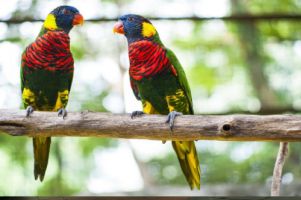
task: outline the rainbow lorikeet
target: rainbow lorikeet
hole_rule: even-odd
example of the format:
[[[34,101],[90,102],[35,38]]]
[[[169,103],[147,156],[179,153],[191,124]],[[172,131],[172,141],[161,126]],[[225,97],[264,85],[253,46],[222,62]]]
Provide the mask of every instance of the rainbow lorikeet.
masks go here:
[[[137,99],[142,101],[143,111],[136,111],[132,113],[132,117],[138,116],[144,113],[151,114],[168,114],[168,122],[172,131],[175,117],[181,114],[193,114],[193,109],[191,93],[186,77],[185,73],[180,63],[174,53],[169,49],[164,46],[160,39],[158,32],[149,20],[141,16],[130,14],[119,17],[121,18],[114,26],[114,32],[122,34],[127,38],[130,64],[129,72],[131,85],[133,92]],[[194,141],[172,141],[172,145],[177,155],[181,168],[191,188],[200,188],[200,168]]]
[[[36,40],[28,46],[22,54],[21,69],[21,85],[22,99],[23,103],[26,108],[26,117],[30,116],[34,110],[45,111],[58,111],[58,115],[64,118],[67,114],[66,107],[72,82],[74,67],[74,61],[70,49],[70,39],[68,34],[74,25],[83,24],[83,17],[76,8],[69,6],[60,6],[53,10],[47,17]],[[51,139],[50,137],[40,137],[33,137],[34,161],[34,174],[36,180],[38,178],[43,181],[48,162]]]

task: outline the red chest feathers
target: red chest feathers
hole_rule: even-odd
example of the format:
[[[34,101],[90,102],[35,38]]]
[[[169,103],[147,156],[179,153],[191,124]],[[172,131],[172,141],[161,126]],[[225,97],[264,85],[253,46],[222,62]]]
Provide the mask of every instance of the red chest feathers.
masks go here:
[[[27,47],[22,57],[23,64],[22,66],[26,65],[27,67],[32,68],[43,69],[52,71],[59,70],[72,70],[74,61],[73,60],[72,55],[70,51],[70,40],[68,35],[62,31],[57,31],[55,32],[48,32],[42,36],[36,39],[36,41]]]
[[[129,45],[129,50],[130,68],[129,72],[131,77],[136,80],[140,80],[143,78],[151,77],[153,76],[161,73],[172,68],[173,68],[166,55],[166,50],[164,49],[160,46],[150,41],[139,41],[133,43]]]

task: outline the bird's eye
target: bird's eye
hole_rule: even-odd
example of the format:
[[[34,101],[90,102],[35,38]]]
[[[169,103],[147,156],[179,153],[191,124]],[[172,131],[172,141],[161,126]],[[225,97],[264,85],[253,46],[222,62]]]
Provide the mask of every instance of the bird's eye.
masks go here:
[[[129,21],[134,21],[134,18],[133,17],[129,17],[128,20]]]
[[[72,13],[69,11],[70,10],[65,9],[63,10],[63,14],[68,15]]]

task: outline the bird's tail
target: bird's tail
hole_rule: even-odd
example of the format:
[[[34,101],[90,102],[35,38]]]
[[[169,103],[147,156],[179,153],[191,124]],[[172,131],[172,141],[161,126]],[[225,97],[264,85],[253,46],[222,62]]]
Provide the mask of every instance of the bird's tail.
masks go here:
[[[46,170],[47,167],[49,154],[51,139],[50,137],[34,137],[33,140],[34,158],[34,175],[36,180],[39,178],[41,182],[43,181]]]
[[[189,184],[191,189],[194,189],[194,187],[200,189],[200,168],[197,154],[195,145],[193,141],[172,141],[172,143],[174,150],[175,150],[183,172],[185,175],[186,179]]]

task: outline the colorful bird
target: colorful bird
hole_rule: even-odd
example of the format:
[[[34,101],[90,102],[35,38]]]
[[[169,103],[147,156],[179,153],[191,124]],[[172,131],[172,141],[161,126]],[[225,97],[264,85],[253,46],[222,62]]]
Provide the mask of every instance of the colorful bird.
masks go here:
[[[158,32],[149,20],[141,16],[130,14],[119,17],[121,18],[115,25],[113,31],[117,33],[124,34],[128,42],[128,46],[130,65],[129,73],[130,75],[130,81],[133,92],[137,99],[142,101],[143,111],[136,111],[132,113],[132,117],[139,116],[144,113],[149,114],[168,114],[168,118],[166,122],[169,123],[170,129],[173,129],[174,120],[178,115],[185,114],[193,114],[193,109],[191,93],[186,77],[185,73],[180,63],[174,53],[169,49],[164,46],[160,39]],[[189,184],[191,189],[196,188],[200,189],[200,168],[194,141],[172,141],[172,145],[176,153],[183,172]]]
[[[21,85],[22,99],[24,106],[26,109],[26,116],[28,117],[32,114],[34,110],[45,111],[58,111],[58,115],[64,118],[67,114],[66,107],[68,100],[72,82],[74,67],[74,61],[70,49],[70,39],[68,34],[75,25],[83,24],[83,17],[76,8],[69,6],[60,6],[55,9],[49,14],[45,20],[38,36],[35,41],[28,46],[22,54],[21,69]],[[33,137],[34,161],[34,177],[43,181],[48,162],[51,139],[51,137]]]

